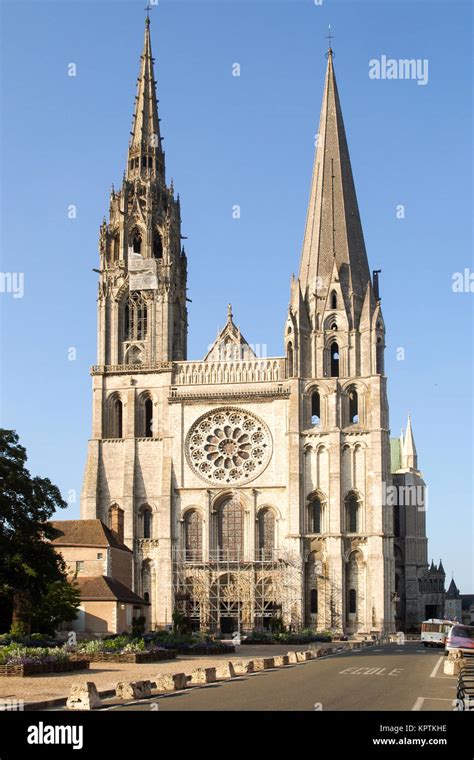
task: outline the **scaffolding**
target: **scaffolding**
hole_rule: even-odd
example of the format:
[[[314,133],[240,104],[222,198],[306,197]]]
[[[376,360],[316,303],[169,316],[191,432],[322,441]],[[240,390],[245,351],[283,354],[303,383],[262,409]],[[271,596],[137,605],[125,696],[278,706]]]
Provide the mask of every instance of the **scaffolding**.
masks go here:
[[[240,557],[237,549],[225,553],[221,551],[210,552],[206,559],[197,559],[196,552],[174,549],[174,597],[175,609],[189,619],[194,630],[228,633],[247,630],[271,628],[277,619],[281,619],[283,625],[292,630],[298,630],[302,624],[302,563],[299,557],[288,552],[262,552],[253,561]]]

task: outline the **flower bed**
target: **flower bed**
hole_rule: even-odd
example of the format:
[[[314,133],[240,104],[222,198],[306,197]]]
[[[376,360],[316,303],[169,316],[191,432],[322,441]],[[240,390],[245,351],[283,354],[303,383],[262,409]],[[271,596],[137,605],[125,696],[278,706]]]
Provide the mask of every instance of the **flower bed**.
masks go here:
[[[78,659],[62,660],[46,662],[36,661],[38,662],[30,662],[19,664],[8,664],[0,665],[0,677],[15,676],[24,677],[28,676],[41,675],[51,673],[68,672],[80,670],[89,668],[89,659],[79,658]]]
[[[81,653],[71,654],[72,661],[79,661],[80,658],[86,657],[89,662],[106,662],[143,664],[144,663],[152,663],[164,660],[176,659],[177,654],[177,650],[172,650],[161,649],[157,651],[131,652],[94,652],[85,654]]]
[[[178,646],[177,650],[179,654],[200,655],[208,656],[213,655],[228,654],[235,653],[235,646],[222,644],[209,646],[205,644],[199,644],[195,645],[190,645]]]

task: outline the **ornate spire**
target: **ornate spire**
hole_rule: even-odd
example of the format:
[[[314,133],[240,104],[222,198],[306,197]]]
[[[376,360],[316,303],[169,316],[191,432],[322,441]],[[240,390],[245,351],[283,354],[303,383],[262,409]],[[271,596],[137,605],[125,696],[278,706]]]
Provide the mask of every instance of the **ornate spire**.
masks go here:
[[[404,438],[402,453],[402,464],[403,468],[417,469],[417,453],[411,423],[411,418],[409,414],[406,431]]]
[[[161,176],[164,182],[164,155],[162,149],[155,85],[154,72],[150,33],[150,20],[147,15],[145,26],[145,31],[143,52],[141,56],[140,71],[138,79],[135,110],[133,118],[131,136],[129,147],[128,166],[127,174],[129,178],[134,176],[151,177]]]
[[[347,310],[351,312],[350,293],[354,296],[354,315],[356,325],[370,279],[370,275],[341,109],[333,66],[333,52],[330,40],[327,55],[328,63],[317,139],[309,203],[301,259],[299,277],[304,298],[309,301],[315,292],[325,298],[335,261],[340,275],[341,286]]]

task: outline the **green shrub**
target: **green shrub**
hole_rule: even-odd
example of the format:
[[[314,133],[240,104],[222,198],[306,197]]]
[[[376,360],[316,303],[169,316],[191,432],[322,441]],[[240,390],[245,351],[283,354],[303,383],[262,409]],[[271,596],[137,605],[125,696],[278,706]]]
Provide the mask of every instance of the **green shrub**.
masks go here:
[[[24,622],[18,621],[14,621],[16,622],[12,622],[10,629],[10,636],[14,639],[21,639],[26,637],[28,632],[27,626]]]

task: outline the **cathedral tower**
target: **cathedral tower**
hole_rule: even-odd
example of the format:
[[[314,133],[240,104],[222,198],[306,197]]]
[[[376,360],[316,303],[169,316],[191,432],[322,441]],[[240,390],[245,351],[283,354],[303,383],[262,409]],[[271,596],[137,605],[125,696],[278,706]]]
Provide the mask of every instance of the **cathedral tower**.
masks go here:
[[[167,187],[165,175],[165,155],[162,148],[150,37],[150,23],[147,17],[126,170],[120,191],[112,188],[108,224],[105,218],[100,230],[100,277],[98,303],[98,365],[139,365],[185,359],[187,328],[186,295],[186,258],[181,246],[180,198],[175,199],[173,187]]]
[[[292,429],[299,434],[303,464],[299,474],[294,474],[293,491],[299,491],[300,529],[306,561],[306,621],[329,627],[341,627],[350,632],[391,629],[395,609],[392,602],[394,574],[391,507],[384,504],[385,489],[390,483],[389,428],[384,359],[385,331],[376,277],[371,281],[333,63],[333,53],[330,48],[299,273],[292,281],[290,303],[285,329],[287,370],[295,390],[299,386],[299,404],[292,407]]]

